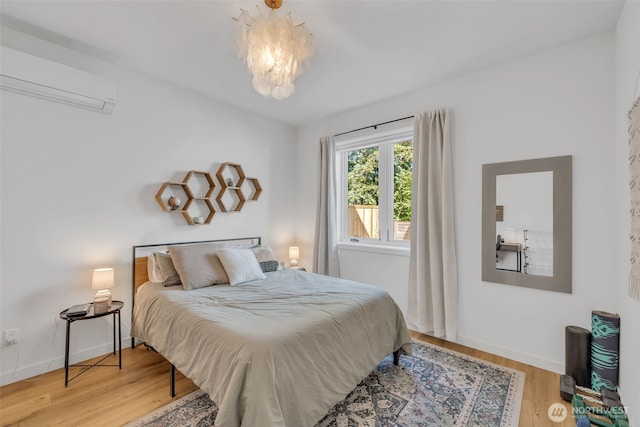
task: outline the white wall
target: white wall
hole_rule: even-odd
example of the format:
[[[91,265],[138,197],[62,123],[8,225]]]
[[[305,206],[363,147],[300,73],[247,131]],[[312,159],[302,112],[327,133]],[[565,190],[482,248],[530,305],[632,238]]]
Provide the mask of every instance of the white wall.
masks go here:
[[[640,96],[640,8],[640,2],[627,1],[621,14],[616,33],[616,71],[615,144],[615,187],[616,191],[614,224],[616,224],[614,237],[616,258],[614,280],[611,284],[616,309],[621,316],[620,388],[623,401],[629,408],[631,416],[636,422],[640,420],[640,369],[637,364],[640,353],[640,302],[629,297],[627,292],[629,269],[629,204],[628,128],[628,112],[633,102],[634,97]]]
[[[131,301],[131,245],[262,235],[266,244],[272,244],[280,259],[286,259],[286,249],[293,241],[291,206],[296,196],[290,191],[295,131],[291,128],[126,70],[77,56],[68,51],[26,43],[30,48],[63,58],[72,66],[86,65],[87,71],[101,73],[116,81],[119,87],[119,97],[113,115],[106,115],[30,97],[2,91],[1,132],[1,249],[2,253],[0,330],[20,328],[20,342],[13,346],[2,345],[1,364],[2,384],[63,366],[65,323],[58,318],[58,313],[73,304],[92,301],[94,292],[90,288],[91,269],[111,265],[116,271],[116,287],[112,291],[114,298],[126,301],[122,317],[124,338],[129,336]],[[257,177],[264,191],[257,202],[247,203],[241,213],[226,214],[216,213],[210,226],[188,226],[182,216],[163,213],[153,197],[163,181],[181,179],[191,169],[214,171],[224,160],[241,163],[247,175]],[[110,318],[73,323],[72,362],[107,352],[111,343]]]
[[[387,290],[401,309],[406,315],[408,304],[408,294],[406,285],[409,279],[408,274],[409,270],[409,250],[395,248],[382,254],[378,251],[357,249],[355,245],[344,245],[339,249],[340,271],[341,277],[350,280],[358,281],[375,285]]]
[[[298,213],[296,238],[310,265],[315,217],[318,158],[318,141],[321,136],[345,131],[441,107],[448,107],[452,117],[452,125],[455,219],[459,282],[459,342],[562,373],[564,361],[564,327],[569,324],[590,327],[591,309],[615,311],[616,305],[609,291],[615,263],[612,236],[614,229],[614,153],[612,149],[614,98],[614,35],[606,34],[544,52],[326,119],[298,130],[298,168],[301,177],[298,189]],[[481,164],[573,154],[574,181],[573,194],[574,223],[573,295],[481,282]],[[406,270],[393,259],[363,253],[358,259],[359,276],[350,266],[350,278],[364,280],[370,277],[369,271],[376,271],[377,281],[387,283],[397,292],[406,292]]]

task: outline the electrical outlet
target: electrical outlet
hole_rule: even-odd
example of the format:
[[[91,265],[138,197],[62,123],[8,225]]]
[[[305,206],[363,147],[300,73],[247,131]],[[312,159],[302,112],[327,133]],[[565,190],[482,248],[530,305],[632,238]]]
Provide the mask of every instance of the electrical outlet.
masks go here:
[[[15,329],[4,330],[5,341],[9,344],[17,344],[18,342],[18,330],[17,328]]]

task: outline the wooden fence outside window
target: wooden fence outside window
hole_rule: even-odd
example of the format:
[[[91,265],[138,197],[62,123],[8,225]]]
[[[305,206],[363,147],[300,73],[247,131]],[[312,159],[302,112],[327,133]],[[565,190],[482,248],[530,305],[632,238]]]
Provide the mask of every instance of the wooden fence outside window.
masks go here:
[[[377,205],[348,205],[348,237],[379,239],[379,211]],[[395,240],[410,240],[410,221],[394,221],[394,234]]]

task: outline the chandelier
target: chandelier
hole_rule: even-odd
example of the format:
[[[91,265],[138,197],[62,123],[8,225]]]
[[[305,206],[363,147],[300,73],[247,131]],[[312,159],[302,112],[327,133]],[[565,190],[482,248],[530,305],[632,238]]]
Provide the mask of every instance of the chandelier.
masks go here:
[[[241,15],[235,19],[241,24],[242,34],[239,40],[239,54],[244,60],[249,70],[253,75],[252,84],[257,92],[266,97],[272,97],[279,100],[287,98],[295,92],[294,79],[303,72],[303,67],[313,53],[313,48],[311,42],[311,34],[305,30],[304,23],[295,25],[290,12],[284,16],[279,16],[276,11],[282,5],[282,0],[265,0],[265,4],[271,9],[265,16],[256,4],[258,15],[256,19],[246,11],[241,9]]]

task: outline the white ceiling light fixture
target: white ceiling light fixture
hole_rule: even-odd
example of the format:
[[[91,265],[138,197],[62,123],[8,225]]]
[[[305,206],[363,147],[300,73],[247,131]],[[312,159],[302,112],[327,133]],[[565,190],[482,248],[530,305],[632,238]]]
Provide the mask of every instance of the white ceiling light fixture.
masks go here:
[[[254,18],[246,11],[241,9],[241,15],[236,20],[241,24],[242,34],[239,40],[239,54],[245,61],[249,70],[253,75],[252,84],[255,90],[265,97],[272,97],[279,100],[287,98],[295,92],[294,79],[302,73],[304,66],[313,53],[313,47],[311,41],[311,34],[306,31],[303,23],[295,25],[290,12],[283,16],[279,16],[276,11],[282,4],[282,0],[265,0],[265,4],[271,9],[265,16],[257,5],[258,17]]]

